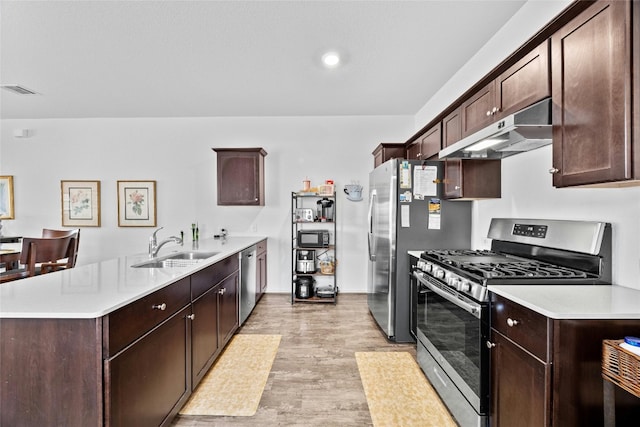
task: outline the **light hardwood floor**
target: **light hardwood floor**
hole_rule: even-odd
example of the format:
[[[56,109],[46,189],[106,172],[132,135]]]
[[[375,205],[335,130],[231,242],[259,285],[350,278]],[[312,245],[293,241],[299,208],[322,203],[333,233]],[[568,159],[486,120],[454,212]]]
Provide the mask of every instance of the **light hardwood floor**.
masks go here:
[[[407,351],[415,357],[415,344],[396,344],[387,341],[368,311],[366,294],[339,294],[337,304],[316,304],[304,303],[291,305],[289,294],[265,294],[245,324],[237,333],[256,334],[282,334],[281,343],[257,412],[253,417],[177,416],[172,426],[187,427],[230,426],[372,426],[371,420],[355,357],[355,352],[366,351]]]

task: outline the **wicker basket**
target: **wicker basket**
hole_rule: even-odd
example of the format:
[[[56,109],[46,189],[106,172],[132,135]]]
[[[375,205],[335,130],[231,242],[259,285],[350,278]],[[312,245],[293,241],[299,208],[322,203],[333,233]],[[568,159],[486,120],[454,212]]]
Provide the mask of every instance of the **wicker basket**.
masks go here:
[[[607,379],[637,397],[640,397],[640,356],[626,350],[618,345],[625,340],[603,340],[602,373],[603,378]]]
[[[324,260],[319,262],[320,268],[322,274],[333,274],[335,270],[335,263],[332,261],[328,261]]]

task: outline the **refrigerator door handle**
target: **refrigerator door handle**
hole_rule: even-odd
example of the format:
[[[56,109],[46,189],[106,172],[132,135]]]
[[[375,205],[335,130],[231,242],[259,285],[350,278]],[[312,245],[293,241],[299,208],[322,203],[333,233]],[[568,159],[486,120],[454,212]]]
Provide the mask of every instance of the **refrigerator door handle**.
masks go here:
[[[376,260],[376,254],[374,230],[374,219],[375,206],[374,206],[377,195],[376,189],[372,189],[369,202],[368,219],[368,250],[369,258],[372,262]]]

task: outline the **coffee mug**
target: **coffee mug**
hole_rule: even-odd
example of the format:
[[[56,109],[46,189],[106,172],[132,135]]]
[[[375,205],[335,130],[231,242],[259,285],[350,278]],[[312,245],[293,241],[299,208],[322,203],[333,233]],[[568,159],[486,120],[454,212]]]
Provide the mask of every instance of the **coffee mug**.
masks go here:
[[[348,184],[350,185],[345,185],[344,191],[347,196],[347,198],[354,201],[358,201],[362,199],[362,186],[357,184]]]

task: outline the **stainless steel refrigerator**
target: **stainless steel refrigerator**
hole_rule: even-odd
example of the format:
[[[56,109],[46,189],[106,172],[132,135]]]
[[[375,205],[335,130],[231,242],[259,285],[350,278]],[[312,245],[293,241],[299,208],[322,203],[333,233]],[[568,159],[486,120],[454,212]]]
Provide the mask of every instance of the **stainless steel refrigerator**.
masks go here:
[[[469,249],[471,244],[471,201],[448,201],[442,199],[444,162],[434,161],[407,161],[392,159],[379,166],[370,173],[369,184],[368,241],[369,268],[368,275],[368,307],[376,321],[389,340],[400,342],[414,342],[410,329],[411,306],[408,250],[445,249]]]

